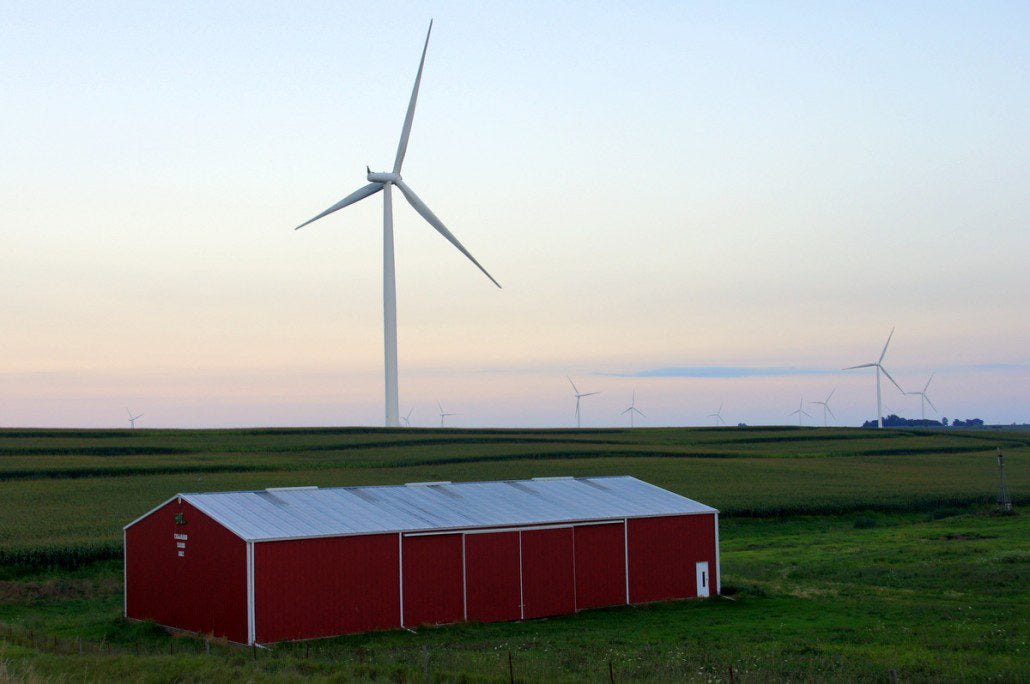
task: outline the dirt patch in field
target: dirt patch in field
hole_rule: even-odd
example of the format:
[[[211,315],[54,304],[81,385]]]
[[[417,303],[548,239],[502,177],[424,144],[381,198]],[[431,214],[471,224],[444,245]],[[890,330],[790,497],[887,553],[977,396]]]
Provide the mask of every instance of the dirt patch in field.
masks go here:
[[[938,537],[938,539],[948,541],[963,541],[989,539],[996,538],[996,536],[990,535],[984,535],[976,533],[966,533],[950,532]]]
[[[59,600],[71,600],[92,598],[121,592],[121,584],[117,579],[94,580],[72,580],[54,579],[42,581],[0,581],[0,604],[31,603]]]

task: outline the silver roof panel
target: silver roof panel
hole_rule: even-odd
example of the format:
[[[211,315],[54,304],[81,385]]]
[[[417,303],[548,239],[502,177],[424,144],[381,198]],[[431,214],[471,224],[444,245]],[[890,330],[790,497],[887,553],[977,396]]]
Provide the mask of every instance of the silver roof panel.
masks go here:
[[[452,483],[427,483],[421,486],[400,485],[328,488],[282,488],[269,490],[180,494],[185,500],[245,540],[252,541],[399,532],[425,532],[453,529],[520,526],[668,515],[715,513],[715,509],[630,476],[547,479]]]

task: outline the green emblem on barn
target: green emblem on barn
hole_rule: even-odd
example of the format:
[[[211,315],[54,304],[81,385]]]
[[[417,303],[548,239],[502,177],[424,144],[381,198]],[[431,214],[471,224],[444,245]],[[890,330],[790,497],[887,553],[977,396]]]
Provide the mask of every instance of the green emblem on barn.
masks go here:
[[[178,525],[186,525],[186,520],[182,512],[176,514],[174,521]]]

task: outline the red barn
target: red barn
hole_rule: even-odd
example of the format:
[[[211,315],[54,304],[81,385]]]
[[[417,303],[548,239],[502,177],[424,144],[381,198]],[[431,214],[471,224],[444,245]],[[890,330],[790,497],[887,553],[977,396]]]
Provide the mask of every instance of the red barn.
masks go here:
[[[720,590],[718,511],[630,476],[579,478],[568,477],[469,483],[432,482],[393,486],[328,488],[306,487],[177,495],[125,527],[125,616],[249,644],[323,637],[355,632],[457,622],[517,620],[572,613],[588,608],[707,596]]]

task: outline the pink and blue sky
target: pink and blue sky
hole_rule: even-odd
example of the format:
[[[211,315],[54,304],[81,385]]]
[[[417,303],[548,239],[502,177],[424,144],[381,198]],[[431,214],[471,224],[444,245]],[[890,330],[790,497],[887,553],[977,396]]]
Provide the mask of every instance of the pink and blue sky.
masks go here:
[[[6,3],[0,13],[0,256],[0,426],[123,426],[126,406],[144,415],[139,427],[382,424],[381,201],[377,195],[297,233],[291,229],[364,183],[364,168],[391,165],[427,22],[436,19],[404,173],[410,184],[505,288],[499,291],[405,204],[395,202],[402,415],[414,407],[413,425],[438,425],[436,402],[455,414],[452,425],[570,425],[575,407],[565,376],[602,395],[583,400],[584,426],[617,425],[633,391],[649,425],[704,425],[721,402],[729,422],[788,423],[801,395],[815,401],[838,387],[832,404],[840,424],[856,424],[875,415],[872,374],[837,369],[875,359],[891,327],[898,326],[886,366],[906,389],[920,389],[932,371],[931,397],[944,416],[1008,423],[1030,421],[1030,11],[1024,2],[638,3],[395,3],[376,9],[361,3]],[[918,418],[919,400],[885,387],[886,410]]]

